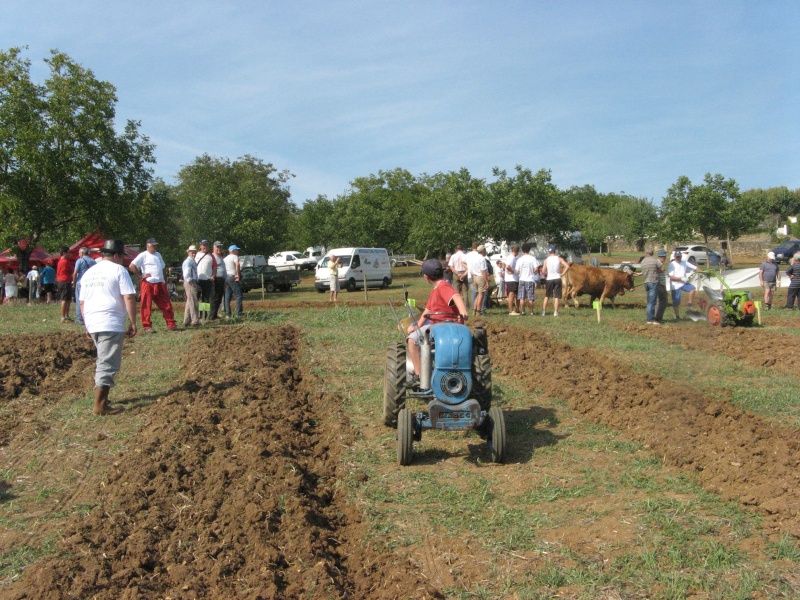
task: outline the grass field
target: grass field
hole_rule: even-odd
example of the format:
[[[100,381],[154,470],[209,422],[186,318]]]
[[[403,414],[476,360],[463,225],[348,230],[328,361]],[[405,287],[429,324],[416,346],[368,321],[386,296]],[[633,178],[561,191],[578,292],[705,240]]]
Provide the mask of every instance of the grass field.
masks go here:
[[[494,398],[507,417],[509,457],[502,466],[489,462],[484,443],[475,435],[427,432],[414,448],[414,463],[408,467],[396,466],[394,431],[382,425],[381,404],[385,348],[399,339],[387,299],[401,306],[404,286],[420,307],[430,291],[415,267],[396,269],[392,288],[340,294],[340,302],[332,307],[306,277],[298,290],[261,299],[258,291],[246,295],[244,322],[209,325],[211,332],[241,327],[268,332],[275,325],[294,324],[302,328],[304,378],[341,404],[353,441],[343,450],[341,472],[335,486],[360,513],[366,526],[365,543],[385,554],[405,557],[421,578],[447,598],[665,598],[800,598],[800,557],[798,517],[789,512],[782,527],[763,510],[708,490],[694,468],[673,464],[632,433],[583,416],[571,406],[568,394],[545,384],[554,355],[516,355],[504,346],[503,366],[518,361],[526,375],[521,377],[508,367],[494,368]],[[187,353],[197,353],[200,332],[190,331],[137,338],[128,344],[114,396],[129,408],[122,416],[100,420],[90,415],[90,383],[69,379],[56,399],[34,399],[37,417],[50,426],[31,429],[29,420],[0,447],[0,581],[7,585],[21,577],[26,566],[58,553],[60,540],[72,521],[96,509],[106,471],[137,449],[128,444],[137,431],[149,427],[148,411],[170,393],[185,370]],[[636,328],[644,321],[644,293],[639,289],[621,299],[622,308],[603,310],[599,325],[591,309],[564,310],[559,319],[537,317],[513,320],[501,309],[493,309],[485,320],[496,335],[519,335],[557,345],[559,365],[572,356],[601,358],[627,377],[656,377],[794,432],[800,422],[799,379],[794,372],[742,361],[725,352],[698,350],[711,329],[707,323],[681,322],[664,327],[677,333],[675,341],[650,337]],[[47,336],[77,327],[58,323],[56,306],[0,306],[0,333],[6,341],[18,335]],[[797,336],[798,318],[788,311],[773,311],[764,315],[764,326],[751,333],[758,336]],[[0,419],[11,419],[19,402],[0,403]],[[729,328],[728,346],[742,332]],[[395,597],[419,597],[412,588]]]

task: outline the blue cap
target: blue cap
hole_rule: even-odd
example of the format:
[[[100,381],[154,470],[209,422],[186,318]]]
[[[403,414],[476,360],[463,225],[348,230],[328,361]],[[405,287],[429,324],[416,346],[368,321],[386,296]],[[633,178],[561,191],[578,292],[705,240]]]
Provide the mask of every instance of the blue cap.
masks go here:
[[[229,252],[241,250],[236,244],[229,246],[228,250]]]
[[[428,259],[423,262],[422,267],[421,274],[427,275],[431,277],[436,277],[441,278],[443,274],[443,269],[440,261],[436,259],[432,258],[433,259]]]
[[[550,245],[548,248],[548,253],[554,253],[556,252],[556,248],[554,245]]]

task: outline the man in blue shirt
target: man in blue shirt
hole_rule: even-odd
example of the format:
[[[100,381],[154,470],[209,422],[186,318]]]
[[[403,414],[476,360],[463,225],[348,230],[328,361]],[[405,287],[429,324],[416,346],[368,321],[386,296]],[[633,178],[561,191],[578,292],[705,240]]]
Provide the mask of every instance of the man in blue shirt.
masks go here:
[[[55,286],[56,274],[55,270],[52,266],[52,261],[50,261],[40,270],[40,278],[41,288],[40,297],[44,297],[47,303],[52,303],[55,290]]]
[[[80,293],[80,282],[83,276],[89,268],[95,265],[96,261],[89,256],[89,251],[87,247],[81,247],[79,251],[79,257],[75,264],[72,277],[72,281],[74,290],[76,309],[76,323],[80,325],[84,325],[79,303]]]

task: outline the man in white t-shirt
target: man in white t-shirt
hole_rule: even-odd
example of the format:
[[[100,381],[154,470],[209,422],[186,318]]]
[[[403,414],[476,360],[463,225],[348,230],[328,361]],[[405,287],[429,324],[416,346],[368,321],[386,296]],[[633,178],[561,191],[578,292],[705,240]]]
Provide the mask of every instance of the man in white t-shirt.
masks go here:
[[[465,292],[469,290],[468,275],[468,268],[465,255],[461,244],[455,246],[456,251],[449,260],[448,265],[453,274],[452,284],[458,293],[465,297]]]
[[[543,274],[546,274],[546,289],[543,304],[542,316],[546,315],[548,299],[553,298],[554,311],[553,315],[557,318],[560,299],[562,294],[562,277],[570,267],[570,264],[565,261],[565,259],[557,255],[555,246],[552,245],[548,247],[548,257],[545,259],[543,267]]]
[[[519,274],[518,295],[522,315],[526,315],[526,301],[529,308],[527,314],[534,315],[536,272],[539,267],[539,263],[537,259],[530,254],[531,245],[526,243],[521,246],[523,254],[517,261],[517,270]]]
[[[484,255],[486,248],[482,245],[473,244],[473,250],[466,255],[466,261],[468,266],[469,278],[475,293],[474,299],[472,304],[473,314],[483,314],[483,302],[484,296],[488,291],[488,275],[487,260]]]
[[[197,264],[198,277],[198,281],[200,288],[200,301],[206,303],[210,303],[213,295],[213,283],[216,272],[216,260],[213,255],[209,250],[209,241],[204,239],[199,242],[200,249],[195,256],[195,260]]]
[[[694,285],[688,283],[688,277],[698,268],[683,259],[683,254],[679,251],[674,251],[673,260],[669,265],[667,269],[667,275],[670,286],[675,320],[679,320],[679,309],[683,292],[688,293],[688,309],[691,310],[696,289]]]
[[[138,255],[131,263],[129,267],[130,271],[135,274],[140,274],[141,278],[140,288],[141,298],[140,317],[144,333],[154,333],[151,321],[151,307],[153,302],[160,309],[166,323],[168,331],[177,331],[178,327],[174,317],[174,313],[166,283],[166,265],[157,249],[159,244],[155,238],[149,238],[146,243],[146,250]]]
[[[222,250],[223,246],[221,241],[215,241],[213,245],[213,252],[212,256],[216,264],[213,282],[213,290],[211,303],[209,320],[215,320],[219,318],[219,310],[222,305],[225,296],[226,280],[227,273]]]
[[[232,318],[231,302],[231,298],[235,296],[236,304],[236,312],[235,317],[240,319],[243,315],[243,296],[240,282],[241,274],[239,259],[240,248],[236,245],[230,245],[228,251],[228,255],[224,258],[226,273],[224,301],[224,306],[226,318]]]
[[[82,277],[79,304],[85,326],[97,349],[93,414],[100,416],[117,414],[123,410],[121,407],[112,407],[108,405],[108,397],[110,389],[114,384],[114,379],[121,367],[123,342],[126,333],[132,336],[136,334],[136,293],[131,277],[122,264],[125,250],[122,240],[107,240],[101,249],[102,257],[94,266],[90,267]],[[126,328],[126,315],[129,321]]]
[[[511,250],[511,254],[505,260],[505,270],[506,268],[505,283],[506,293],[508,298],[509,316],[519,316],[520,314],[517,309],[517,298],[519,283],[519,272],[517,265],[519,258],[519,252],[520,248],[518,244],[513,244]]]

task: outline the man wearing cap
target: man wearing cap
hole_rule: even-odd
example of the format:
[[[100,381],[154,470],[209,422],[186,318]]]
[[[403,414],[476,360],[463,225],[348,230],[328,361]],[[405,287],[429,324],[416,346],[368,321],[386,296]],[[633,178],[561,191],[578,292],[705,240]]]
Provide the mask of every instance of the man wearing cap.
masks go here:
[[[570,269],[571,265],[563,258],[557,255],[555,246],[551,245],[548,248],[548,256],[544,261],[542,272],[546,278],[545,289],[545,296],[543,302],[542,316],[546,315],[548,299],[552,298],[554,310],[553,316],[558,318],[558,312],[559,304],[562,293],[562,276]]]
[[[219,318],[218,314],[225,295],[225,288],[227,272],[222,251],[223,246],[221,241],[215,241],[213,245],[213,252],[212,257],[215,262],[215,271],[213,281],[213,290],[211,304],[210,320],[215,320]]]
[[[664,267],[661,261],[657,259],[653,256],[653,250],[648,248],[645,252],[645,258],[641,261],[640,266],[641,272],[643,277],[647,303],[646,310],[646,323],[652,325],[657,325],[661,324],[656,320],[656,310],[657,304],[660,273],[664,271]]]
[[[468,311],[462,297],[448,282],[443,279],[443,267],[438,259],[428,259],[423,262],[421,273],[425,279],[433,288],[425,308],[417,321],[408,327],[408,341],[409,355],[414,366],[414,374],[418,376],[420,372],[420,357],[419,342],[427,329],[434,324],[444,322],[452,322],[460,316],[465,322],[468,318]]]
[[[676,250],[673,255],[673,261],[671,261],[667,269],[667,273],[670,284],[673,308],[675,316],[675,321],[680,320],[679,311],[683,292],[689,293],[687,308],[691,310],[696,289],[694,285],[688,283],[688,278],[692,271],[698,270],[696,266],[684,260],[683,255],[681,251]]]
[[[200,247],[195,257],[198,273],[198,280],[200,288],[200,302],[210,303],[213,295],[213,282],[216,271],[216,261],[213,255],[209,251],[209,241],[204,239],[199,242]]]
[[[80,283],[83,276],[90,267],[94,266],[96,261],[89,256],[89,249],[86,247],[81,247],[79,251],[79,257],[75,264],[72,277],[72,284],[75,291],[76,308],[78,305],[80,294]],[[79,325],[83,325],[81,312],[78,307],[76,311],[76,321]]]
[[[121,367],[123,343],[125,334],[135,335],[137,331],[136,326],[136,300],[135,289],[129,273],[123,267],[124,243],[120,240],[106,240],[101,250],[102,258],[86,272],[81,281],[81,290],[79,300],[79,309],[82,313],[86,329],[96,346],[97,356],[95,375],[94,402],[93,413],[99,416],[118,414],[123,408],[108,406],[109,389],[114,386],[114,380]],[[126,315],[129,321],[126,328]]]
[[[187,257],[182,264],[182,270],[184,289],[186,299],[183,323],[185,327],[196,326],[200,325],[198,307],[200,288],[198,282],[198,278],[197,265],[195,261],[195,257],[197,253],[197,247],[191,244],[187,249]]]
[[[228,249],[228,253],[224,260],[226,270],[224,307],[226,318],[232,318],[231,302],[231,298],[235,296],[236,302],[236,312],[235,317],[240,319],[243,315],[243,296],[240,282],[241,274],[239,259],[240,248],[236,245],[231,245]]]
[[[760,265],[759,270],[759,276],[760,284],[764,289],[764,305],[766,310],[770,310],[773,296],[775,288],[780,286],[780,275],[779,266],[775,261],[775,254],[770,251],[767,255],[767,260]]]
[[[792,259],[792,262],[785,272],[790,281],[787,296],[787,305],[783,308],[790,309],[794,309],[795,300],[798,300],[798,308],[800,308],[800,253],[795,253]]]
[[[654,324],[663,325],[663,316],[668,302],[667,287],[667,276],[665,264],[668,256],[666,251],[662,249],[657,252],[657,259],[661,264],[661,268],[658,273],[658,284],[656,309],[654,319]]]
[[[129,269],[134,274],[140,274],[141,278],[140,288],[141,300],[140,317],[144,333],[154,333],[151,321],[151,307],[153,302],[161,311],[167,326],[168,331],[177,331],[177,325],[174,317],[174,313],[166,283],[166,265],[157,249],[158,243],[155,238],[149,238],[146,243],[146,250],[142,252],[131,262]]]
[[[455,253],[453,253],[449,260],[448,265],[454,274],[453,282],[458,293],[465,297],[465,292],[469,290],[468,275],[468,267],[462,245],[458,244],[455,248]]]

